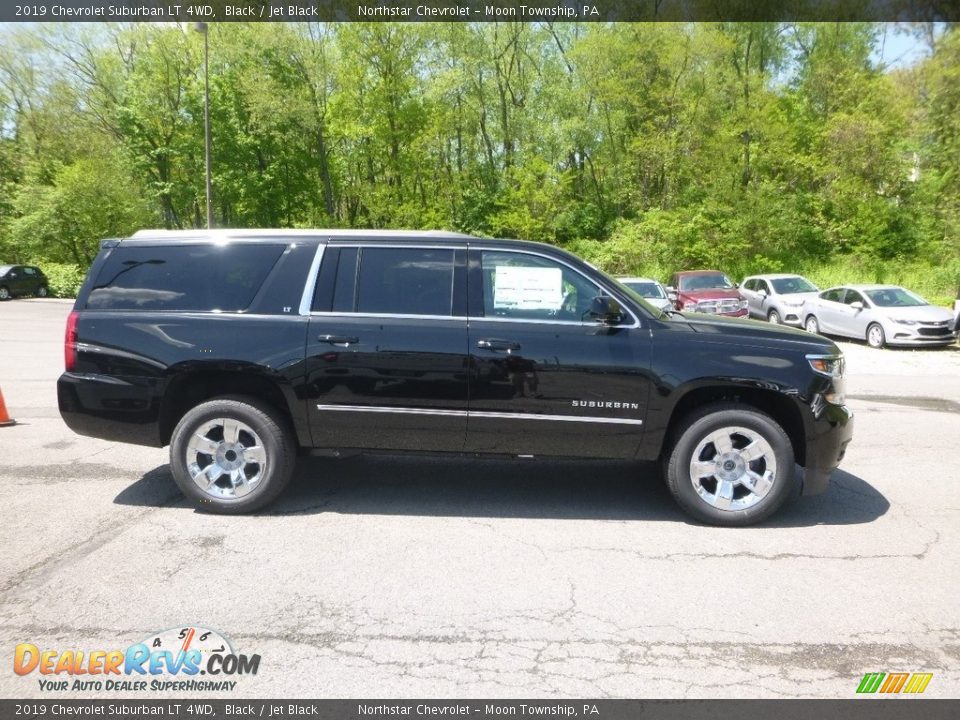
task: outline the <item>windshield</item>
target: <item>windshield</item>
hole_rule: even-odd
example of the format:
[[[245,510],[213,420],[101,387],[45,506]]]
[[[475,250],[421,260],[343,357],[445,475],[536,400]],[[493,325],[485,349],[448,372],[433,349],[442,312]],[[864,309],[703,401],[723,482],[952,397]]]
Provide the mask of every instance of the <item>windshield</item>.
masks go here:
[[[795,277],[772,279],[771,281],[777,294],[790,294],[808,292],[817,292],[818,288],[803,277],[797,276]]]
[[[631,281],[621,283],[644,298],[666,299],[666,295],[660,285],[654,282],[646,282]]]
[[[687,291],[692,291],[710,289],[732,289],[734,285],[727,276],[721,273],[711,273],[699,275],[681,276],[680,281],[680,290]]]
[[[865,293],[874,304],[880,307],[908,307],[929,305],[929,303],[919,296],[903,288],[895,287],[875,290],[870,290]]]

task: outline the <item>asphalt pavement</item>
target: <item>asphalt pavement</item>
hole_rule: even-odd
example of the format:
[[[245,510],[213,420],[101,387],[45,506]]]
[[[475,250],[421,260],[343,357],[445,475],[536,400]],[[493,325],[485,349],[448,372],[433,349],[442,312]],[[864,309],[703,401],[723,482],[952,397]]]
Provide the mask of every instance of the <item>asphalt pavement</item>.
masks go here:
[[[17,425],[0,433],[0,697],[185,697],[210,693],[111,691],[84,693],[41,690],[37,673],[19,677],[10,668],[17,643],[62,651],[125,648],[170,627],[216,628],[241,653],[261,655],[259,669],[221,697],[768,697],[851,697],[867,672],[932,672],[924,697],[960,696],[960,463],[960,350],[873,350],[860,343],[842,343],[848,358],[850,404],[857,416],[855,438],[828,494],[799,501],[758,528],[722,529],[700,526],[686,519],[650,466],[620,462],[514,461],[376,456],[303,461],[291,488],[269,512],[247,517],[208,516],[189,508],[170,478],[166,451],[77,437],[61,422],[54,384],[62,369],[62,329],[71,304],[54,300],[19,300],[0,304],[0,387]]]

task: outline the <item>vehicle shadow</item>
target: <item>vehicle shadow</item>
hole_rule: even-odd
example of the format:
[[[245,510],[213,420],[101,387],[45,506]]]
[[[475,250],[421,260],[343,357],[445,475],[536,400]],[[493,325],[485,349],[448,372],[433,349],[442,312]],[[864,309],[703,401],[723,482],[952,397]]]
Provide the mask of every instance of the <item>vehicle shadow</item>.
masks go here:
[[[694,524],[673,501],[654,464],[619,461],[540,460],[534,461],[472,458],[369,455],[341,459],[301,458],[292,484],[273,505],[259,514],[270,516],[303,515],[322,513],[549,519],[644,520],[673,521]],[[765,527],[798,527],[870,523],[887,512],[890,506],[885,497],[862,478],[837,470],[827,494],[800,498],[760,526]],[[119,505],[190,507],[175,486],[167,464],[150,471],[114,498]]]

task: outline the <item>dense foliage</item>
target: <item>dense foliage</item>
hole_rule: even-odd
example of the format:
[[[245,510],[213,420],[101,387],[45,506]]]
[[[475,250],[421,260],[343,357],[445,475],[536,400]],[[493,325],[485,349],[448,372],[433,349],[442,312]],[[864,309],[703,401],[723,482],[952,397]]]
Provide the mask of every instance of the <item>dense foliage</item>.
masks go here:
[[[714,266],[736,276],[752,271],[848,269],[849,279],[907,281],[944,301],[960,283],[960,33],[948,28],[831,24],[255,24],[227,23],[209,28],[215,219],[224,226],[445,228],[564,244],[611,271],[667,276],[673,269]],[[95,254],[98,240],[147,226],[194,227],[204,222],[203,38],[188,26],[79,24],[7,27],[0,53],[0,260],[45,260],[84,267]],[[929,57],[907,68],[885,69],[876,61],[876,47],[890,32],[912,32],[927,38]]]

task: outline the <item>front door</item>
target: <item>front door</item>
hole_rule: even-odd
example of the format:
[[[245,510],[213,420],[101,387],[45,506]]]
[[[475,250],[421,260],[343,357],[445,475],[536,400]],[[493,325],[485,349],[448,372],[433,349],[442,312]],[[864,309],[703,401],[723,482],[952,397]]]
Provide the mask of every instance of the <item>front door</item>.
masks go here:
[[[491,453],[596,457],[633,457],[639,444],[649,398],[650,332],[626,311],[622,323],[608,327],[588,317],[593,298],[610,293],[566,263],[532,251],[471,250],[470,275],[472,301],[469,336],[471,359],[471,394],[466,451]]]
[[[462,451],[465,439],[467,408],[467,329],[464,282],[467,251],[433,246],[330,245],[325,252],[307,338],[307,401],[314,447],[323,448],[370,448],[396,450]],[[460,304],[453,301],[457,290],[464,299]]]

